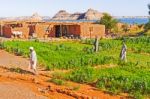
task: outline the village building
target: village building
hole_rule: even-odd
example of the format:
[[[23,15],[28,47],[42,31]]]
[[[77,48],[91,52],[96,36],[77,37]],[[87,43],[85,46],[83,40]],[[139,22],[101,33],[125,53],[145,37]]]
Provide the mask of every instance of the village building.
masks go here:
[[[95,38],[95,36],[104,37],[105,35],[105,27],[104,25],[96,24],[88,22],[46,22],[22,21],[11,21],[9,22],[3,22],[3,25],[0,26],[0,32],[1,36],[3,36],[7,38],[17,37],[22,38],[36,37],[38,38],[59,37],[66,37],[83,38]]]

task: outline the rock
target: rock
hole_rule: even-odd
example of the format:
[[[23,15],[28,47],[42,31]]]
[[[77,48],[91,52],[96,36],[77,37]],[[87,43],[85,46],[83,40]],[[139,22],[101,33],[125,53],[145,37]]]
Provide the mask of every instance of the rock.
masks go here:
[[[30,78],[29,80],[33,82],[35,82],[35,78]]]
[[[41,16],[40,17],[38,13],[34,13],[30,18],[31,21],[42,21],[42,17]]]
[[[89,10],[84,13],[79,13],[79,12],[71,14],[69,13],[64,10],[60,10],[52,19],[53,20],[98,20],[104,15],[96,10],[91,9],[87,9]]]
[[[46,93],[46,90],[41,88],[38,88],[38,91],[42,93]]]
[[[85,14],[84,19],[87,20],[100,20],[100,18],[104,15],[96,10],[90,9],[88,9],[88,10]]]
[[[40,84],[40,82],[36,80],[33,82],[36,84]]]
[[[40,21],[49,19],[50,17],[43,16],[43,17],[38,14],[39,13],[35,13],[31,16],[26,16],[12,17],[6,17],[1,20],[10,21],[19,21],[17,20],[22,21]]]
[[[51,19],[56,20],[68,20],[70,16],[70,14],[64,10],[61,10]]]
[[[102,13],[96,10],[90,9],[86,10],[88,11],[82,13],[78,12],[72,14],[67,12],[68,11],[62,10],[61,10],[57,13],[55,14],[53,18],[47,17],[49,16],[41,16],[37,13],[33,13],[33,15],[31,16],[27,16],[13,17],[8,17],[0,19],[2,20],[8,20],[6,21],[10,20],[9,21],[21,20],[34,21],[32,22],[37,21],[42,21],[57,20],[99,20],[103,15]]]
[[[42,93],[48,93],[50,90],[46,88],[38,88],[38,91]]]
[[[78,20],[83,13],[77,13],[79,12],[72,14],[71,14],[69,19],[72,20]]]

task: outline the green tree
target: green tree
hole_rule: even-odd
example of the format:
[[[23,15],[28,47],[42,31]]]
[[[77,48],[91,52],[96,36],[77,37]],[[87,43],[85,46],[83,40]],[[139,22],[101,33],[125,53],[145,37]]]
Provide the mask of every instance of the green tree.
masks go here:
[[[115,28],[118,22],[119,21],[115,19],[110,15],[106,13],[104,13],[102,19],[101,17],[100,24],[101,24],[105,25],[106,33],[110,33],[113,28]]]
[[[123,24],[122,27],[123,32],[127,33],[129,30],[128,24]]]
[[[150,19],[149,22],[145,24],[144,28],[145,30],[146,31],[150,30]]]

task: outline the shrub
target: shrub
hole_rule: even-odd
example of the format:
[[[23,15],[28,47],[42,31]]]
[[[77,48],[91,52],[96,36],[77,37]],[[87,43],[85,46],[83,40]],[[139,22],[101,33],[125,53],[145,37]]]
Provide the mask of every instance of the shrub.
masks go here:
[[[68,74],[68,78],[66,78],[76,82],[83,83],[91,83],[95,81],[96,79],[96,75],[97,77],[96,72],[93,68],[88,67],[86,68],[81,68],[75,71],[74,71],[70,74]]]
[[[4,42],[0,42],[0,49],[4,49],[5,47],[5,43]]]
[[[51,82],[52,82],[56,84],[57,85],[64,85],[65,83],[65,81],[60,79],[52,79],[48,81]]]

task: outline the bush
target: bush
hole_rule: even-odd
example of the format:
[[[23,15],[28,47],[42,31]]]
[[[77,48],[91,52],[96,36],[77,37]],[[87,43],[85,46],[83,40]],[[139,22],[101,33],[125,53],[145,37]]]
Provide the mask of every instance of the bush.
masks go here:
[[[136,69],[136,70],[131,71],[129,67],[126,67],[126,69],[124,68],[118,68],[103,70],[100,71],[98,79],[96,83],[96,87],[101,88],[105,90],[107,90],[111,92],[116,93],[116,92],[119,93],[123,92],[124,93],[129,93],[133,95],[135,98],[136,96],[134,95],[138,95],[135,93],[137,93],[142,96],[147,94],[150,93],[150,78],[144,77],[141,78],[141,74],[146,75],[150,75],[146,70],[144,73],[140,73],[140,70]]]
[[[0,42],[0,49],[4,49],[5,47],[5,46],[4,42]]]
[[[65,81],[60,79],[52,79],[48,81],[51,82],[52,82],[56,84],[57,85],[64,85],[65,83]]]
[[[89,68],[81,68],[75,71],[74,71],[70,74],[68,74],[68,78],[66,78],[76,82],[83,83],[91,83],[95,81],[96,79],[96,75],[97,77],[96,72],[93,68],[87,67]]]
[[[17,55],[18,56],[22,56],[24,52],[20,49],[18,48],[14,48],[13,50],[16,56]]]

